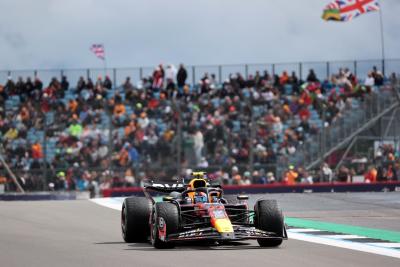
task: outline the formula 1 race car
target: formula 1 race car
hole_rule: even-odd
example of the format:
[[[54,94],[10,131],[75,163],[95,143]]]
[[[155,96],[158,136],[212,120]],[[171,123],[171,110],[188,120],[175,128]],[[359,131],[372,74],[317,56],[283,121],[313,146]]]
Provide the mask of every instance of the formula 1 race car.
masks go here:
[[[191,181],[187,184],[162,184],[150,183],[144,187],[145,197],[129,197],[125,199],[122,206],[121,219],[122,234],[125,242],[147,242],[149,238],[154,248],[173,248],[178,242],[197,241],[209,241],[220,244],[239,240],[256,239],[261,247],[275,247],[280,245],[283,239],[288,239],[282,213],[279,209],[275,200],[259,200],[255,203],[254,210],[250,210],[247,202],[248,196],[238,195],[236,201],[224,196],[221,186],[217,185],[211,185],[202,172],[194,172]],[[161,202],[150,194],[155,192],[164,194]]]

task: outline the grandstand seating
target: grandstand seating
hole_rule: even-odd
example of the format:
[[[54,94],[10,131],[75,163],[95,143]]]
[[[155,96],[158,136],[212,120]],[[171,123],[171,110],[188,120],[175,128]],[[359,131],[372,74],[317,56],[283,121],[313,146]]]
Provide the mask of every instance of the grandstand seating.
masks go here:
[[[319,143],[315,141],[327,122],[317,102],[338,104],[340,96],[350,100],[352,109],[341,109],[332,114],[334,120],[339,117],[343,124],[330,127],[331,143],[336,143],[341,139],[339,127],[356,125],[366,115],[363,109],[365,93],[353,97],[351,90],[358,85],[358,80],[346,77],[346,82],[352,82],[352,86],[333,82],[328,85],[338,90],[348,86],[349,92],[340,93],[338,99],[331,100],[332,92],[328,90],[319,96],[315,90],[323,89],[320,83],[278,84],[270,77],[259,78],[263,81],[258,83],[253,80],[239,80],[241,76],[237,76],[221,84],[213,83],[206,77],[198,84],[189,88],[189,93],[185,95],[184,90],[174,87],[175,95],[163,88],[152,88],[151,83],[143,90],[131,87],[138,94],[145,92],[147,105],[153,100],[158,103],[156,108],[139,107],[135,104],[141,102],[140,97],[131,103],[126,95],[129,90],[122,85],[115,86],[105,92],[106,97],[101,108],[96,111],[100,117],[100,122],[96,124],[96,128],[101,130],[100,137],[85,137],[74,139],[68,132],[68,128],[59,129],[50,135],[47,131],[56,125],[61,114],[55,109],[61,103],[65,106],[68,117],[67,125],[71,124],[73,113],[79,113],[83,106],[89,106],[89,111],[93,113],[93,98],[86,102],[81,95],[88,93],[100,95],[95,89],[87,89],[79,95],[76,88],[70,88],[64,92],[64,97],[56,96],[49,100],[50,109],[37,113],[26,132],[26,140],[30,144],[37,142],[41,143],[44,150],[45,159],[54,171],[58,171],[58,165],[65,161],[72,165],[75,161],[80,166],[84,165],[95,170],[101,165],[102,170],[109,168],[110,164],[123,172],[131,168],[137,171],[147,169],[151,166],[176,166],[177,156],[170,156],[171,151],[176,151],[179,141],[184,148],[183,165],[188,168],[195,168],[202,165],[200,161],[206,161],[210,169],[218,170],[223,166],[227,172],[235,165],[241,164],[248,166],[249,153],[254,153],[250,146],[259,145],[266,148],[266,158],[256,157],[253,164],[262,168],[269,164],[276,165],[278,157],[286,159],[278,162],[282,171],[290,164],[301,166],[310,162],[317,157],[320,149]],[[34,99],[23,100],[18,94],[9,96],[4,102],[5,117],[15,118],[22,106],[32,105]],[[138,121],[143,112],[147,112],[144,116],[148,118],[151,124],[144,129],[144,136],[126,137],[125,128],[132,120],[135,124],[137,135]],[[19,139],[4,140],[4,130],[2,138],[8,152],[7,157],[14,163],[13,167],[18,168],[21,157],[14,156]],[[118,95],[125,107],[125,121],[118,123],[111,113],[114,105],[109,102],[114,99]],[[198,159],[193,143],[196,128],[201,131],[204,147]],[[88,157],[102,146],[112,147],[112,151],[101,158],[89,162]],[[308,122],[312,130],[299,129],[302,121],[299,112],[301,108],[309,110]],[[123,160],[125,150],[132,152],[130,147],[134,147],[139,151],[140,159],[137,163],[129,153],[127,161]],[[302,96],[295,93],[294,86],[303,87],[302,91],[312,102],[305,104],[299,100]],[[71,112],[68,108],[69,101],[80,98],[78,112]],[[219,149],[217,143],[206,139],[209,134],[213,138],[222,138],[223,146],[227,149]],[[179,124],[176,116],[182,116],[182,139],[177,136]],[[274,95],[274,100],[270,101],[261,95],[270,89]],[[157,136],[156,145],[148,141],[152,132]],[[250,141],[251,127],[255,127],[255,139]],[[179,110],[174,107],[177,101],[182,104],[183,110]],[[111,141],[105,130],[113,129]],[[170,129],[173,133],[172,137],[163,137]],[[83,124],[91,127],[95,125],[90,121]],[[62,90],[56,85],[48,85],[56,90]],[[164,112],[167,108],[171,109],[170,116]],[[222,121],[222,133],[217,129]],[[41,124],[37,123],[41,117],[45,121]],[[79,147],[79,153],[70,152]],[[250,124],[253,118],[257,126]],[[103,159],[109,162],[104,167]],[[84,148],[91,150],[83,153]],[[164,100],[162,93],[168,96]],[[93,148],[92,141],[97,141]],[[133,113],[138,117],[132,119]],[[344,73],[337,73],[342,77]],[[237,95],[239,100],[234,100]],[[9,121],[9,126],[14,124]]]

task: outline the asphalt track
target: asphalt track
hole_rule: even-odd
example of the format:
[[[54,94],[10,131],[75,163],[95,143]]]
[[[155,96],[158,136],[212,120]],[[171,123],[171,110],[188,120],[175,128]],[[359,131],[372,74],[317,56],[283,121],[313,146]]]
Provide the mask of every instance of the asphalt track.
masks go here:
[[[260,248],[256,242],[243,242],[230,246],[181,246],[171,250],[156,250],[148,244],[127,244],[122,241],[119,223],[119,211],[103,207],[86,200],[74,201],[7,202],[0,202],[0,266],[172,266],[176,267],[183,266],[293,266],[299,267],[306,266],[400,266],[400,259],[347,249],[290,239],[279,248],[273,249]],[[268,195],[278,200],[286,216],[342,223],[400,231],[400,193],[369,193],[365,194],[298,194]]]

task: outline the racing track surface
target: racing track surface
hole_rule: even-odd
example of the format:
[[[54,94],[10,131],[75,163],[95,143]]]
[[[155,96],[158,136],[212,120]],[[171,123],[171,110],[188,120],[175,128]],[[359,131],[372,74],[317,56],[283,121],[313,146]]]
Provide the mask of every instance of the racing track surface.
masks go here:
[[[126,244],[121,239],[118,211],[100,206],[87,200],[74,201],[12,202],[0,202],[0,266],[7,266],[173,266],[177,267],[184,266],[294,266],[298,267],[307,266],[400,266],[400,259],[330,246],[290,239],[277,249],[261,249],[256,242],[248,241],[231,246],[182,246],[169,250],[155,250],[148,244]],[[277,199],[287,216],[316,219],[327,221],[387,229],[396,231],[400,231],[400,193],[360,193],[358,194],[302,194],[268,195]]]

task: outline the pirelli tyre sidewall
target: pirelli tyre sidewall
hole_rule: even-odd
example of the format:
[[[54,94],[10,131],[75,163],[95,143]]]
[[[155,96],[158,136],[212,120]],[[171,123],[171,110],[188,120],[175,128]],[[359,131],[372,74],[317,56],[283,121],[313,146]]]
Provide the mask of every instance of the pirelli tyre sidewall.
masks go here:
[[[154,205],[151,218],[151,242],[154,247],[159,249],[172,248],[176,245],[172,242],[168,242],[167,238],[169,234],[177,233],[179,229],[179,213],[178,208],[175,204],[168,202],[159,202]]]
[[[274,232],[277,236],[277,238],[267,239],[259,239],[257,240],[260,246],[265,247],[276,247],[282,244],[284,232],[284,221],[282,213],[278,207],[276,200],[258,200],[255,205],[254,209],[255,213],[254,223],[256,228],[266,231],[270,232]]]
[[[121,215],[121,226],[122,234],[124,241],[129,243],[134,242],[147,242],[150,235],[149,219],[152,205],[150,201],[146,198],[142,197],[130,197],[125,199],[122,206]]]

